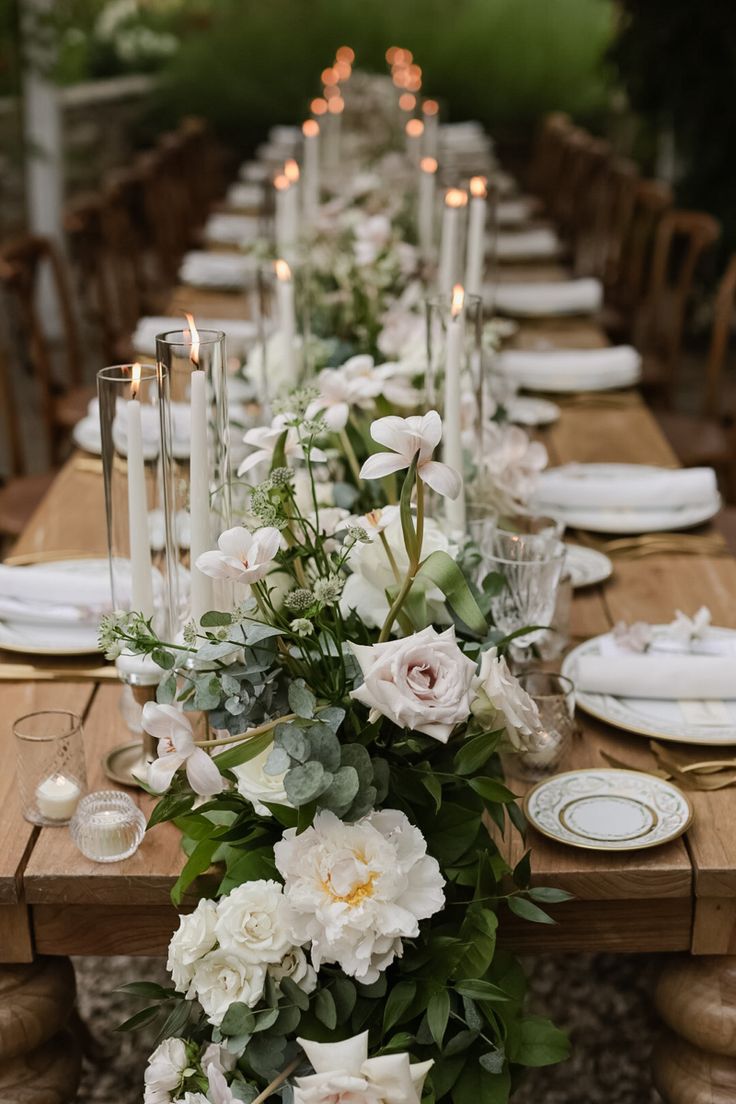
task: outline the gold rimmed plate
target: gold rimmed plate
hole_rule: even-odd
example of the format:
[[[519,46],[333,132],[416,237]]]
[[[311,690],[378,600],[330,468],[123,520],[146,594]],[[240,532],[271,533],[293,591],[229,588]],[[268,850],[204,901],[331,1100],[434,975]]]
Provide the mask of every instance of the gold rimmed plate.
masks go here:
[[[683,792],[669,781],[642,772],[606,768],[568,771],[544,780],[532,788],[524,799],[524,812],[529,822],[543,835],[566,845],[587,850],[626,852],[662,845],[681,836],[691,824],[693,815],[692,806]]]

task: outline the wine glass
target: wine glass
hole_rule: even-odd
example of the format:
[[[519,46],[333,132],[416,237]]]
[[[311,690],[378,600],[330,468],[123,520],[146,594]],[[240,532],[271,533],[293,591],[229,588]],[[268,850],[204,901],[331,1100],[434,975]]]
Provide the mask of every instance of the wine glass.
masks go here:
[[[486,571],[497,572],[503,576],[503,584],[489,602],[494,625],[506,635],[518,632],[526,626],[541,626],[515,638],[512,654],[518,662],[524,661],[534,643],[540,639],[553,617],[559,584],[565,562],[565,546],[558,540],[551,539],[546,533],[519,534],[497,529],[492,538],[490,551],[482,550],[482,564]]]

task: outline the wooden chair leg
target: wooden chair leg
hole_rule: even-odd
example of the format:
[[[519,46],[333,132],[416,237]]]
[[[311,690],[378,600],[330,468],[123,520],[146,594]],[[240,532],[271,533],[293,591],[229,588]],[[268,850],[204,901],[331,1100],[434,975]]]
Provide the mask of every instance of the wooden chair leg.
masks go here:
[[[689,956],[674,960],[664,968],[656,988],[655,1005],[667,1028],[655,1049],[653,1060],[653,1082],[667,1104],[732,1104],[736,1097],[736,956]]]

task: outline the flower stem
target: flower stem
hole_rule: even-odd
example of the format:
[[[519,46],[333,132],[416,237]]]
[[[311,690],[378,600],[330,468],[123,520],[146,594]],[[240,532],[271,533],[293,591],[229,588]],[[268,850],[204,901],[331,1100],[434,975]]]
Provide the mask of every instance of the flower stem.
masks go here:
[[[356,483],[359,487],[361,482],[360,471],[360,466],[346,430],[344,428],[340,430],[338,435],[348,461],[349,466]]]
[[[397,584],[401,581],[400,573],[394,556],[384,531],[380,531],[379,536]]]
[[[225,738],[196,742],[197,746],[206,748],[237,743],[242,741],[246,741],[265,733],[276,727],[279,723],[287,723],[296,719],[296,714],[290,713],[276,718],[262,724],[243,733]]]
[[[424,489],[423,482],[417,473],[416,480],[417,501],[415,555],[410,560],[407,571],[398,593],[391,606],[383,625],[377,643],[383,643],[388,639],[392,627],[406,599],[421,565],[424,524]]]
[[[275,1092],[299,1066],[303,1060],[303,1055],[300,1054],[288,1064],[258,1096],[253,1100],[252,1104],[260,1104]]]

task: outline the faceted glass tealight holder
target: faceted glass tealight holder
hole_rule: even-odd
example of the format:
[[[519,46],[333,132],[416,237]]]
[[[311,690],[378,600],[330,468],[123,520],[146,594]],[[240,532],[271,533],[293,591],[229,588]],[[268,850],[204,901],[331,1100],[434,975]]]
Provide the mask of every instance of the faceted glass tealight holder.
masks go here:
[[[120,861],[132,856],[138,848],[145,834],[146,822],[144,815],[127,793],[109,790],[91,793],[80,801],[70,825],[70,831],[75,844],[84,856],[94,861],[103,863]]]

